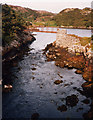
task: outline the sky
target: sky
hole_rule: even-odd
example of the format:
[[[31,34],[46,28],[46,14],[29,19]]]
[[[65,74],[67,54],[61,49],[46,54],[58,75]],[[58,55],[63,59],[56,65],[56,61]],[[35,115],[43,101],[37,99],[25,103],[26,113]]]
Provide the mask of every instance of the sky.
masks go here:
[[[91,2],[93,1],[89,0],[0,0],[0,3],[5,4],[6,2],[6,4],[19,6],[26,7],[36,10],[45,10],[50,12],[57,13],[66,8],[80,8],[81,9],[85,7],[91,7]]]

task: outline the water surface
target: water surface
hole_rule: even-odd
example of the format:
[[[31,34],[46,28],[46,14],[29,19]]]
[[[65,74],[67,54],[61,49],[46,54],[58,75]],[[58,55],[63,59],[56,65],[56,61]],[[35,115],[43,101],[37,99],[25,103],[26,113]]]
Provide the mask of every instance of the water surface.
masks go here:
[[[89,105],[83,104],[82,100],[86,99],[86,97],[80,94],[75,88],[82,90],[81,85],[85,82],[82,77],[82,75],[75,74],[75,69],[68,70],[67,68],[62,69],[62,68],[55,66],[54,62],[47,62],[46,60],[46,56],[41,53],[43,53],[42,49],[44,49],[46,45],[56,40],[56,34],[46,33],[37,33],[36,40],[35,42],[34,42],[29,46],[30,50],[27,55],[24,55],[23,60],[19,61],[17,66],[10,69],[11,73],[11,77],[7,75],[7,79],[12,79],[13,90],[11,92],[7,93],[3,93],[3,117],[6,118],[31,118],[32,114],[34,113],[38,113],[40,118],[83,118],[82,115],[87,112],[90,108]],[[67,111],[63,112],[58,111],[58,106],[65,105],[66,105],[66,101],[65,98],[70,95],[71,95],[74,94],[78,97],[79,101],[77,105],[73,107],[71,107],[67,106]],[[56,80],[61,80],[64,82],[58,85],[54,84],[55,79]],[[63,78],[59,77],[63,75]]]
[[[59,28],[60,29],[66,29],[67,30],[67,34],[73,34],[77,35],[81,37],[91,37],[91,33],[92,35],[91,30],[85,29],[71,29],[63,28]],[[53,28],[49,27],[48,26],[48,30],[46,27],[45,26],[44,31],[49,30],[47,31],[57,31],[58,28]],[[43,29],[39,27],[38,27],[41,31]]]

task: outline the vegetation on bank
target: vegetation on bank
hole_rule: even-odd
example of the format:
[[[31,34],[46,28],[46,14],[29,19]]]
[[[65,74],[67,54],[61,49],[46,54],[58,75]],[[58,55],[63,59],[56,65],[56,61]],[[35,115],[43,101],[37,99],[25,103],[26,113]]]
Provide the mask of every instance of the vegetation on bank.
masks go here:
[[[20,16],[22,15],[20,15],[13,10],[12,8],[5,4],[5,5],[2,6],[2,45],[5,46],[9,44],[14,40],[17,40],[17,34],[21,34],[24,29],[26,29],[25,25],[26,26],[24,19]]]
[[[83,46],[85,46],[89,43],[92,45],[90,46],[93,51],[93,43],[90,41],[93,41],[93,35],[90,37],[80,37],[80,44]]]
[[[71,36],[76,37],[74,38],[79,38],[80,42],[81,45],[84,46],[85,46],[89,43],[91,43],[91,39],[92,41],[93,36],[89,37],[80,37],[76,35],[72,34],[68,34]]]
[[[91,37],[81,37],[80,42],[82,46],[84,46],[91,42]]]
[[[41,26],[48,27],[46,26],[51,27],[56,27],[57,26],[55,21],[54,21],[50,20],[52,21],[47,21],[41,22],[43,21],[34,22],[32,23],[37,26]]]

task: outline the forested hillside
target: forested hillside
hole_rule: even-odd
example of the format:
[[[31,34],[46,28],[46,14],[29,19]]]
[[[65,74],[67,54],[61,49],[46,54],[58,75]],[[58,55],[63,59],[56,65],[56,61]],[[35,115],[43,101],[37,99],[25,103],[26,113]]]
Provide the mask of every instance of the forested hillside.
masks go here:
[[[55,20],[57,25],[60,26],[73,26],[77,27],[82,26],[88,27],[91,26],[91,8],[77,9],[79,8],[68,8],[61,11],[61,12],[54,17],[54,21]]]
[[[52,26],[50,25],[54,26],[55,25],[56,27],[55,22],[55,21],[51,19],[53,18],[55,14],[52,13],[47,11],[40,10],[36,11],[38,10],[33,10],[31,9],[18,6],[15,6],[9,5],[11,8],[24,18],[28,25],[30,21],[32,24],[33,22],[33,26],[34,25],[40,26],[38,25],[47,26]]]
[[[26,20],[32,22],[30,21],[36,20],[37,17],[40,17],[40,14],[35,10],[33,10],[31,9],[18,6],[15,6],[9,5],[11,8],[19,14]]]
[[[10,5],[10,7],[20,15],[27,21],[31,22],[33,25],[40,26],[61,26],[59,27],[64,26],[68,26],[79,27],[83,27],[88,28],[89,26],[93,26],[91,23],[91,8],[77,9],[79,8],[67,8],[61,11],[60,13],[56,14],[49,12],[40,10],[36,11],[38,10],[33,10],[31,9],[18,6],[14,6]]]

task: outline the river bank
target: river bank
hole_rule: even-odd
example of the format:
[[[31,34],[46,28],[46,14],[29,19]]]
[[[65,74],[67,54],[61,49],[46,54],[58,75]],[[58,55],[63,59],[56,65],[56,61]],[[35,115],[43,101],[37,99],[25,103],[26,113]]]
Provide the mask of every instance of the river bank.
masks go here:
[[[36,40],[34,36],[29,32],[31,31],[23,31],[20,36],[20,32],[18,36],[17,35],[17,40],[15,40],[10,44],[9,45],[2,48],[2,67],[3,71],[2,69],[3,74],[3,78],[4,78],[6,72],[7,70],[8,69],[9,69],[12,64],[13,66],[17,64],[17,62],[16,64],[17,60],[20,60],[25,53],[25,52],[29,50],[28,44],[29,45],[34,41]],[[3,84],[3,88],[4,86],[5,85],[9,85],[7,86],[8,88],[11,84],[10,85],[10,80],[4,79],[3,80],[2,82]],[[3,90],[5,90],[4,88]]]
[[[88,28],[81,26],[82,27],[70,26],[42,26],[38,25],[40,26],[33,26],[33,29],[36,28],[53,28],[51,29],[55,28],[60,29],[58,28],[67,29],[78,29],[89,30],[93,30],[93,27],[86,27]],[[30,26],[29,28],[31,28]],[[35,29],[35,30],[36,30],[37,29]],[[38,32],[38,29],[37,30]]]
[[[25,31],[21,33],[22,34],[17,36],[17,40],[13,40],[13,42],[10,42],[12,43],[2,48],[2,61],[3,63],[6,62],[10,61],[14,59],[19,56],[20,52],[22,55],[22,50],[26,48],[24,47],[27,47],[27,45],[32,43],[35,39],[35,37],[29,32],[31,31]]]
[[[81,27],[73,26],[62,26],[59,28],[62,28],[67,29],[65,28],[70,29],[82,29],[93,30],[93,27],[89,26],[91,27],[79,26]]]
[[[70,49],[73,43],[72,42],[71,40],[72,40],[73,40],[71,36],[71,38],[72,39],[67,42],[67,40],[65,41],[62,39],[63,37],[64,39],[66,38],[61,36],[61,39],[62,40],[63,40],[63,43],[62,43],[59,41],[60,37],[58,36],[57,35],[57,40],[54,42],[50,44],[48,44],[44,50],[44,54],[46,55],[47,59],[47,61],[55,61],[55,65],[60,67],[63,68],[74,69],[72,68],[78,69],[74,72],[77,74],[82,74],[83,79],[84,77],[85,83],[81,84],[81,85],[83,89],[83,91],[79,90],[78,91],[83,95],[87,96],[88,97],[92,97],[93,99],[93,63],[92,65],[93,58],[92,56],[88,58],[82,50],[81,52],[81,49],[78,51],[79,48],[75,49],[75,51],[69,51],[69,47]],[[93,108],[92,106],[91,108],[90,111],[86,114],[84,114],[84,118],[86,119],[91,118],[92,120],[93,116]],[[92,105],[93,104],[93,100],[91,103],[91,107]],[[57,83],[59,82],[60,85],[60,82],[61,81],[57,81]],[[62,35],[65,36],[67,35]],[[75,38],[74,41],[75,43]]]
[[[91,83],[89,86],[89,88],[91,84],[91,88],[93,85],[93,82],[92,84],[91,82],[93,81],[92,78],[93,80],[92,71],[92,63],[90,63],[90,60],[86,58],[85,57],[83,53],[77,54],[77,55],[74,53],[69,53],[67,48],[59,47],[56,46],[56,44],[52,43],[48,45],[47,46],[44,51],[45,55],[46,53],[47,61],[55,61],[55,65],[60,67],[62,68],[67,67],[69,69],[75,68],[77,69],[76,73],[78,74],[82,74],[83,78],[88,82]]]
[[[48,45],[47,46],[45,49],[45,53],[48,61],[54,60],[55,61],[55,65],[59,66],[63,68],[66,67],[70,68],[74,68],[79,69],[75,72],[78,74],[80,73],[86,81],[91,82],[93,82],[92,69],[92,62],[93,56],[91,54],[91,44],[89,44],[89,43],[84,46],[81,45],[82,41],[80,40],[83,39],[79,37],[74,35],[67,34],[67,31],[65,30],[60,30],[60,28],[57,32],[56,39],[57,40],[52,43]],[[91,84],[91,86],[92,88],[93,84]],[[84,41],[83,45],[85,43]],[[90,85],[89,86],[90,88]]]

